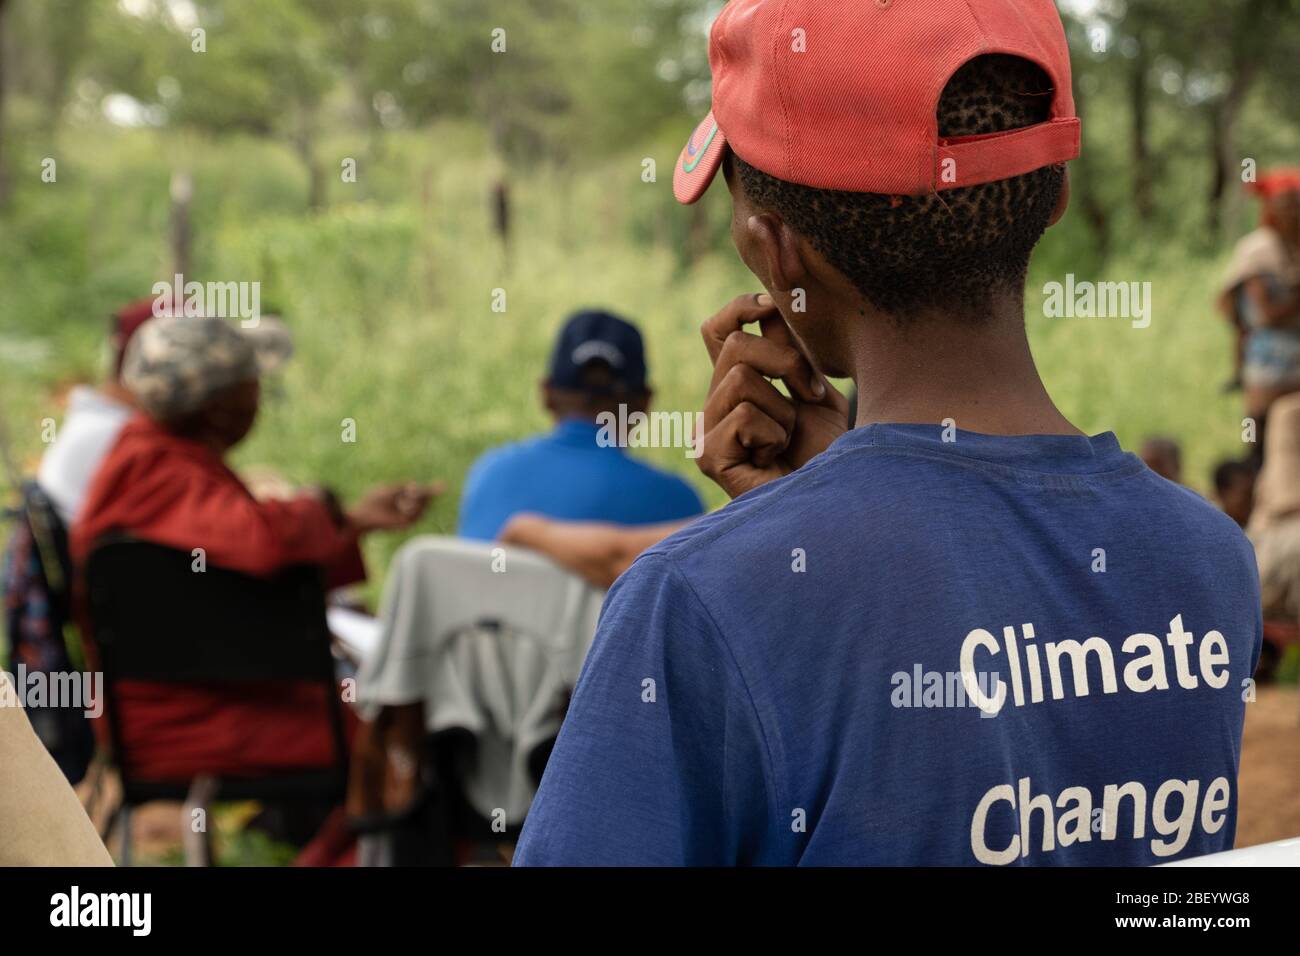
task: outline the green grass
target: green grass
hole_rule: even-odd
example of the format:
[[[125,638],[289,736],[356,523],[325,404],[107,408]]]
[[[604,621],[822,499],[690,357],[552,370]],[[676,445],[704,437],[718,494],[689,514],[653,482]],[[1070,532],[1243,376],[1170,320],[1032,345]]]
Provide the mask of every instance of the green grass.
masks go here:
[[[469,464],[486,448],[547,427],[536,390],[553,334],[568,311],[585,304],[605,304],[634,316],[646,332],[658,408],[681,410],[699,408],[710,371],[696,328],[730,297],[758,288],[727,243],[727,204],[719,189],[707,198],[709,253],[690,264],[684,253],[690,213],[673,204],[668,178],[676,145],[667,141],[565,174],[543,169],[514,177],[514,241],[508,261],[488,228],[487,197],[495,173],[474,130],[449,125],[431,133],[394,135],[379,145],[342,139],[329,144],[325,155],[358,157],[359,183],[333,182],[328,209],[312,217],[304,212],[305,177],[291,155],[278,146],[239,138],[210,142],[137,131],[64,132],[58,183],[21,182],[13,212],[0,223],[7,252],[0,266],[0,408],[25,465],[38,460],[42,419],[61,417],[57,386],[99,375],[104,315],[168,274],[166,187],[171,164],[187,166],[195,175],[196,277],[261,281],[263,305],[280,308],[295,332],[299,352],[272,392],[253,437],[236,453],[236,464],[269,464],[300,482],[320,481],[353,496],[372,482],[409,477],[445,480],[450,489],[415,532],[452,532],[461,482]],[[1217,265],[1170,246],[1113,260],[1100,276],[1089,271],[1082,225],[1070,216],[1043,241],[1032,270],[1026,307],[1029,332],[1048,388],[1069,417],[1089,432],[1113,429],[1128,448],[1155,431],[1182,439],[1188,482],[1204,491],[1214,460],[1241,453],[1239,400],[1217,390],[1229,373],[1229,335],[1210,305]],[[1124,319],[1048,319],[1041,314],[1041,287],[1068,271],[1087,279],[1152,282],[1155,310],[1151,327],[1136,330]],[[677,449],[639,452],[692,480],[713,507],[725,500]],[[379,535],[368,542],[373,577],[378,581],[399,537]],[[660,182],[640,181],[642,155],[658,158]],[[341,441],[343,419],[357,421],[356,444]],[[490,308],[497,287],[506,290],[506,312]]]
[[[246,824],[257,812],[258,804],[250,802],[216,804],[210,809],[213,828],[211,847],[215,865],[226,867],[281,867],[290,865],[299,852],[295,847],[275,840],[262,831],[246,828]],[[184,848],[177,844],[162,852],[146,854],[136,851],[135,866],[184,866]],[[108,843],[114,850],[118,850],[118,840],[114,838]]]

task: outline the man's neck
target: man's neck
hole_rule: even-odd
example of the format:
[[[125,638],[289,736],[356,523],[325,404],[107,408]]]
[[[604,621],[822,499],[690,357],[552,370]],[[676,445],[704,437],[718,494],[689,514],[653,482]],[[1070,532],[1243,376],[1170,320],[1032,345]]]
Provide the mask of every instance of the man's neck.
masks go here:
[[[926,317],[897,327],[887,319],[855,324],[854,377],[858,389],[856,426],[877,423],[940,423],[950,420],[960,429],[998,435],[1045,434],[1082,435],[1058,410],[1048,394],[1030,353],[1020,300],[1002,300],[991,317]]]

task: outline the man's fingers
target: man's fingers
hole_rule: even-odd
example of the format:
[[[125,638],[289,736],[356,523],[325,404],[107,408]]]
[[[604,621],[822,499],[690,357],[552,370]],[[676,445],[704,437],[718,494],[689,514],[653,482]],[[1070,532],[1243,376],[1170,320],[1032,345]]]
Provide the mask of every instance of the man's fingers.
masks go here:
[[[827,381],[814,366],[785,322],[771,297],[765,293],[741,295],[729,303],[702,325],[701,332],[711,360],[715,366],[714,385],[729,369],[718,366],[728,364],[725,358],[728,342],[743,331],[744,326],[756,322],[760,325],[761,336],[750,336],[772,342],[782,349],[789,349],[801,360],[780,364],[789,371],[770,371],[764,367],[760,369],[764,374],[782,378],[793,395],[804,401],[822,402],[829,390]]]
[[[782,379],[795,397],[803,401],[818,402],[823,397],[815,394],[811,384],[815,376],[820,379],[802,352],[798,349],[758,335],[737,331],[729,335],[717,357],[710,392],[729,372],[732,365],[745,364],[767,377]]]
[[[753,403],[741,402],[712,430],[704,436],[704,452],[697,463],[701,471],[720,485],[729,496],[734,497],[787,472],[776,462],[788,439],[786,430]]]
[[[704,406],[704,427],[706,432],[723,420],[735,408],[746,401],[754,404],[766,415],[779,424],[789,437],[796,425],[797,413],[794,404],[760,373],[750,366],[744,363],[732,365],[709,395]]]
[[[760,316],[759,323],[762,337],[781,346],[795,350],[803,359],[807,367],[807,378],[794,381],[785,379],[788,388],[805,400],[816,402],[824,400],[831,389],[825,378],[816,367],[781,315],[778,313]]]
[[[731,411],[712,432],[705,435],[705,448],[715,456],[715,461],[725,467],[743,463],[752,463],[756,455],[772,452],[772,458],[784,449],[789,435],[783,427],[752,403],[743,402]]]
[[[716,363],[726,341],[729,335],[742,329],[745,325],[759,321],[761,317],[769,313],[776,314],[776,307],[770,296],[764,293],[742,295],[733,300],[706,321],[701,327],[701,333],[712,362]]]

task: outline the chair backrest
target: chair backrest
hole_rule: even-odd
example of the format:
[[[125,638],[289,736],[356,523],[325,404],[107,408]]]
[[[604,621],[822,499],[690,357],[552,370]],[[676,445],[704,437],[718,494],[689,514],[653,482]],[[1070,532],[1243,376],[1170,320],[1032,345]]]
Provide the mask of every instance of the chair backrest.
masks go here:
[[[3,592],[4,631],[8,634],[8,661],[25,663],[28,671],[52,675],[78,670],[65,638],[65,626],[71,614],[68,534],[52,502],[35,481],[23,485],[23,498],[2,561],[0,588]],[[32,703],[28,705],[27,714],[39,738],[68,778],[74,785],[83,778],[94,753],[94,739],[88,719],[77,709]]]
[[[258,578],[216,566],[197,571],[192,553],[151,543],[115,537],[95,546],[85,566],[86,595],[95,643],[108,678],[162,682],[295,680],[333,682],[333,665],[326,622],[323,577],[319,567],[293,566],[270,578]]]
[[[52,599],[57,602],[61,613],[67,614],[69,607],[71,568],[67,529],[52,501],[38,483],[30,481],[23,485],[22,514],[31,532],[41,565],[41,572]]]
[[[450,759],[437,777],[444,788],[454,787],[469,809],[486,820],[501,808],[510,828],[522,823],[594,633],[603,594],[534,552],[475,541],[421,535],[407,542],[394,557],[388,572],[379,645],[358,672],[358,702],[381,725],[384,708],[423,702],[426,730],[437,737],[456,730],[467,730],[473,759]]]
[[[85,564],[85,593],[93,640],[103,672],[107,714],[113,747],[128,799],[145,792],[128,775],[130,761],[124,745],[115,688],[123,679],[178,684],[193,683],[311,682],[325,686],[326,711],[319,716],[330,726],[335,756],[333,772],[340,786],[346,775],[347,749],[325,614],[324,578],[320,567],[294,566],[266,579],[215,566],[199,571],[190,552],[122,537],[109,537],[98,542]]]

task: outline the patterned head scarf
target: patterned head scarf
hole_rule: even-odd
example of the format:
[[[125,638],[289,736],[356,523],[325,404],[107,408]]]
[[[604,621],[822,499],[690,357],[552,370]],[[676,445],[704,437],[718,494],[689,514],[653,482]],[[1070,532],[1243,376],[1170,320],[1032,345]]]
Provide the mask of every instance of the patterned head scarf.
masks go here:
[[[264,318],[257,328],[243,332],[221,318],[208,317],[162,316],[147,320],[132,337],[123,360],[121,381],[148,415],[161,422],[171,421],[203,409],[216,395],[233,386],[258,379],[261,373],[281,365],[292,351],[292,344],[282,324]]]

